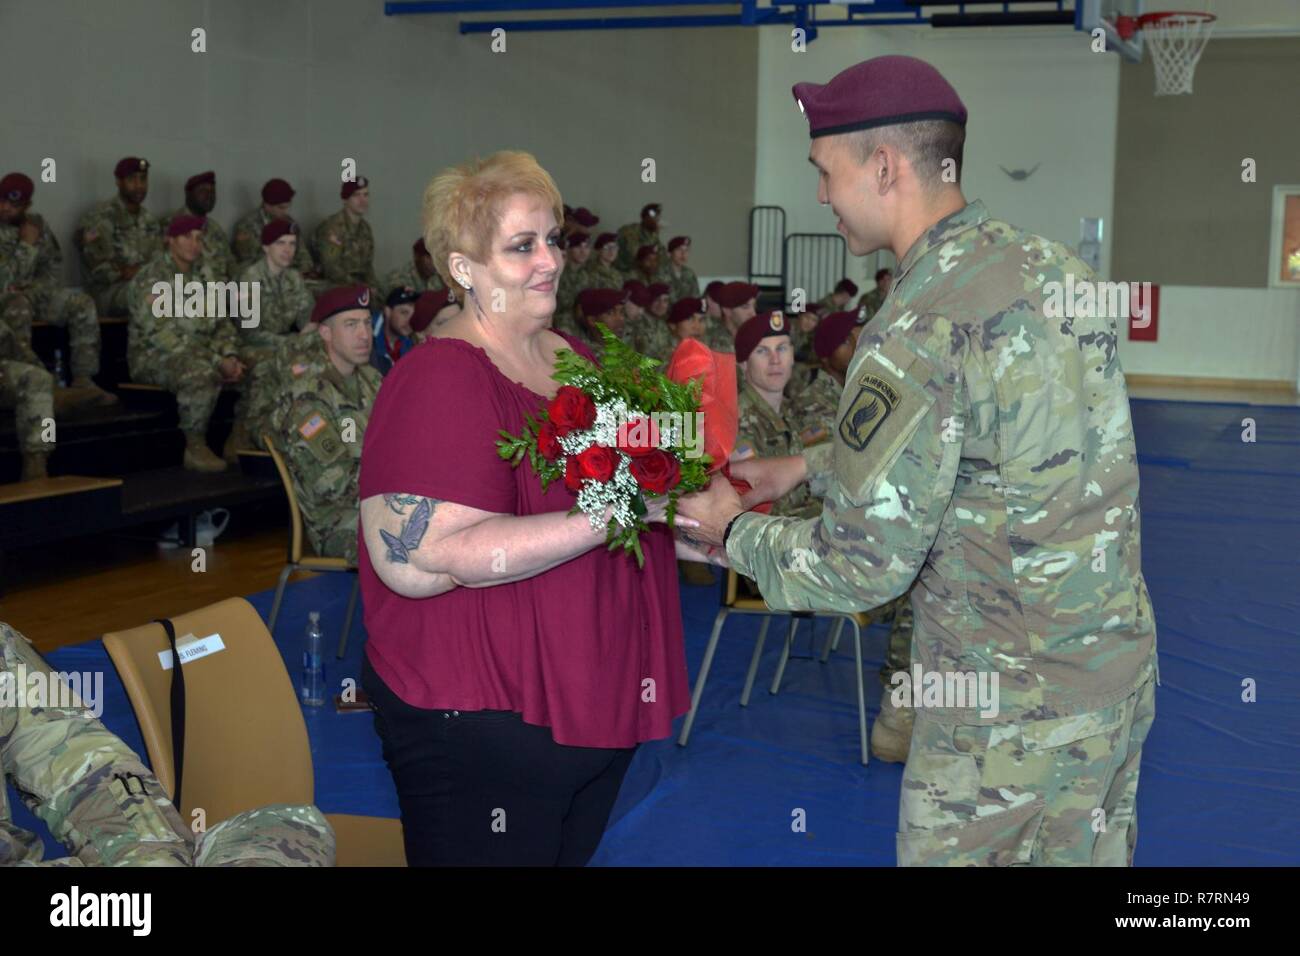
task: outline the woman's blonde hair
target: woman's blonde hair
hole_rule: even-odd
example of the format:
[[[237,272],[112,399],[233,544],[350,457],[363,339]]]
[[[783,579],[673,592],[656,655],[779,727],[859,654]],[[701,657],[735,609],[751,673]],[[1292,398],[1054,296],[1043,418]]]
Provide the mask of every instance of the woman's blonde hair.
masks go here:
[[[457,251],[478,262],[486,262],[490,257],[492,241],[501,219],[505,200],[521,192],[549,204],[559,225],[563,222],[563,205],[561,195],[553,179],[529,152],[504,150],[447,169],[435,176],[424,190],[422,205],[423,237],[439,275],[448,288],[454,287],[448,265],[450,252]]]

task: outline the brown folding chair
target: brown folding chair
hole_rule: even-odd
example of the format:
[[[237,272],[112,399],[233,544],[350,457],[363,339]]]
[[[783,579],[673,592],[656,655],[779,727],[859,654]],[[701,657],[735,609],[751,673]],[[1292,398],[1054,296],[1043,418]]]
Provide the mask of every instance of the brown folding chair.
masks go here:
[[[772,611],[762,598],[740,594],[739,578],[734,570],[728,569],[723,585],[722,604],[716,617],[701,668],[693,689],[691,707],[678,739],[679,747],[687,745],[723,626],[730,614],[762,614],[763,619],[755,644],[740,701],[741,706],[747,706],[772,616],[787,616],[789,621],[785,644],[770,691],[774,696],[778,691],[800,621],[831,617],[837,622],[821,658],[823,664],[838,642],[843,623],[847,621],[853,626],[861,757],[864,766],[869,764],[869,751],[861,652],[861,632],[871,625],[871,612],[848,613],[831,611],[795,612]]]
[[[178,644],[187,636],[219,635],[224,649],[184,663],[185,713],[183,791],[177,809],[188,822],[201,807],[208,828],[238,813],[275,804],[314,804],[314,768],[305,724],[295,689],[270,634],[256,610],[244,598],[233,598],[172,618]],[[123,681],[143,735],[151,767],[167,794],[176,794],[170,694],[172,671],[162,667],[159,654],[171,650],[163,625],[152,623],[104,636],[103,641]],[[400,820],[328,813],[336,838],[336,860],[338,866],[405,866]]]
[[[303,521],[293,482],[284,459],[270,434],[263,434],[263,442],[275,465],[288,499],[291,521],[291,527],[288,548],[288,562],[279,576],[268,626],[273,634],[288,579],[295,571],[344,572],[353,574],[353,583],[336,655],[339,660],[343,658],[359,592],[359,579],[356,566],[349,564],[345,558],[319,556],[303,553]]]

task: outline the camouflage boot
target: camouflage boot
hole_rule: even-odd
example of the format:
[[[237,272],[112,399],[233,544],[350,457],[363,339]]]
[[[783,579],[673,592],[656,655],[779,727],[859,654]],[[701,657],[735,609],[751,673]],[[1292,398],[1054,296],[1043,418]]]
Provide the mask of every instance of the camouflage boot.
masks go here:
[[[226,470],[227,464],[207,447],[205,436],[198,432],[186,433],[186,446],[183,457],[183,465],[185,469],[202,472],[220,472]]]
[[[47,464],[50,451],[29,451],[22,454],[22,468],[21,481],[28,481],[48,478]]]
[[[880,714],[873,723],[871,734],[871,752],[874,757],[885,762],[894,762],[905,763],[908,757],[915,715],[914,709],[910,707],[895,707],[889,693],[882,698]]]
[[[88,376],[83,376],[74,379],[71,383],[71,387],[82,391],[91,396],[94,404],[105,406],[117,404],[119,400],[116,395],[101,388]]]

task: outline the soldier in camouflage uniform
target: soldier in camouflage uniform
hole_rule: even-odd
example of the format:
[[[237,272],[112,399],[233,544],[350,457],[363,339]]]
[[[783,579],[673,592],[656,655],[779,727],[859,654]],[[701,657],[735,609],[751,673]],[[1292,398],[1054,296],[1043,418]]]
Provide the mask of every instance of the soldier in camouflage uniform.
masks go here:
[[[254,359],[248,375],[247,408],[243,427],[231,431],[230,449],[261,447],[262,437],[270,427],[273,410],[282,403],[284,392],[278,376],[277,359],[286,346],[286,339],[296,338],[296,333],[309,323],[313,300],[302,277],[294,266],[300,234],[297,224],[286,218],[270,221],[263,229],[262,237],[264,254],[260,261],[245,268],[240,275],[240,282],[259,283],[259,321],[257,327],[245,329],[240,322],[237,332],[241,351]]]
[[[175,277],[180,274],[182,283],[199,279],[195,264],[201,252],[203,219],[187,216],[175,218],[168,227],[167,248],[148,261],[129,286],[128,366],[133,381],[156,385],[176,394],[180,427],[187,441],[182,463],[186,469],[211,472],[223,471],[227,464],[206,446],[206,430],[223,384],[240,382],[252,361],[250,355],[241,356],[236,330],[237,320],[208,315],[206,294],[200,316],[185,316],[185,302],[173,302]],[[171,314],[155,315],[155,301],[161,296],[152,289],[157,282],[168,287],[161,307],[170,305]],[[242,395],[236,413],[237,422],[242,422],[247,403]]]
[[[647,287],[649,303],[645,310],[644,319],[638,330],[638,341],[637,350],[666,364],[677,343],[673,334],[668,325],[668,318],[671,311],[670,289],[666,283],[658,282]]]
[[[700,294],[699,280],[694,271],[687,266],[691,248],[691,239],[686,236],[677,236],[670,240],[667,247],[668,261],[662,272],[663,280],[669,284],[673,301],[687,298],[698,298]]]
[[[185,183],[185,204],[162,218],[164,224],[181,215],[192,215],[204,217],[206,224],[204,232],[202,253],[197,267],[207,274],[215,281],[227,281],[236,277],[239,269],[235,262],[226,232],[210,214],[216,203],[215,171],[209,171],[190,177]]]
[[[627,275],[629,279],[634,279],[648,286],[662,282],[666,283],[661,264],[660,248],[651,245],[644,245],[635,253],[635,266]]]
[[[328,288],[363,283],[369,287],[371,301],[380,303],[379,281],[374,272],[374,239],[370,224],[364,219],[369,207],[368,179],[361,177],[355,181],[343,183],[341,189],[342,209],[319,224],[313,234],[313,250],[319,262],[322,279]]]
[[[864,317],[867,321],[880,310],[891,286],[893,275],[892,271],[888,269],[878,269],[874,276],[875,286],[870,290],[862,295],[858,303],[858,309],[866,309]]]
[[[364,284],[330,290],[318,300],[311,320],[318,325],[328,360],[321,375],[300,377],[294,381],[287,402],[290,411],[283,417],[280,439],[310,542],[319,556],[343,557],[356,564],[359,503],[357,489],[364,430],[383,377],[369,363],[372,344],[369,290]]]
[[[646,286],[635,280],[628,280],[622,287],[622,291],[628,294],[623,308],[624,322],[618,337],[628,346],[643,354],[649,355],[663,343],[657,328],[657,321],[648,311],[654,299]]]
[[[714,352],[729,353],[734,351],[735,336],[744,323],[756,315],[756,300],[759,290],[757,286],[748,283],[736,281],[723,284],[715,293],[714,300],[719,306],[720,316],[716,319],[711,316],[706,326],[703,341]]]
[[[835,287],[832,292],[825,296],[812,306],[810,310],[820,318],[833,312],[847,310],[858,290],[858,286],[849,279],[844,277]]]
[[[605,343],[599,326],[606,326],[617,336],[622,332],[624,323],[624,306],[630,294],[624,290],[602,289],[584,289],[578,294],[575,306],[579,329],[575,336],[590,348],[599,364],[603,360]]]
[[[47,462],[55,443],[45,441],[47,424],[54,420],[54,379],[31,350],[30,345],[17,337],[7,324],[0,323],[0,407],[14,409],[15,430],[22,456],[21,480],[26,481],[47,477]],[[26,307],[26,300],[22,299],[13,305]],[[67,393],[68,389],[59,389],[59,393]]]
[[[747,514],[727,482],[682,500],[680,513],[701,523],[690,532],[705,546],[723,544],[731,567],[755,578],[773,608],[859,611],[877,607],[913,588],[913,659],[928,687],[899,686],[899,703],[917,706],[902,787],[897,851],[902,865],[1131,865],[1136,836],[1135,809],[1141,750],[1154,716],[1155,624],[1141,569],[1137,458],[1114,316],[1049,317],[1045,306],[1058,282],[1093,280],[1092,271],[1066,247],[994,219],[944,176],[944,157],[956,159],[958,182],[967,110],[941,75],[922,60],[890,55],[853,66],[825,85],[798,83],[793,90],[810,122],[820,199],[831,204],[855,248],[868,255],[886,237],[900,264],[885,306],[860,335],[833,441],[793,458],[739,464],[732,469],[761,495],[781,493],[804,479],[826,498],[821,518],[802,521]],[[982,679],[992,701],[955,694]]]
[[[579,229],[572,232],[565,242],[564,257],[564,266],[559,279],[556,295],[556,309],[553,315],[552,328],[572,334],[578,334],[579,325],[575,310],[575,304],[578,293],[589,286],[589,279],[585,269],[591,250],[589,236],[585,231]]]
[[[293,221],[289,213],[295,192],[287,181],[277,178],[266,181],[261,192],[262,203],[236,221],[232,233],[231,247],[237,270],[260,261],[264,255],[261,241],[262,231],[270,222],[281,219]],[[300,235],[293,266],[308,283],[308,290],[314,292],[311,282],[319,276],[304,238]]]
[[[427,249],[424,239],[420,238],[412,246],[412,260],[405,265],[389,272],[385,277],[382,284],[384,301],[395,288],[406,287],[418,293],[429,291],[438,291],[444,288],[442,281],[438,275],[431,256]]]
[[[97,205],[81,219],[74,239],[80,250],[88,288],[100,315],[121,316],[127,314],[127,285],[145,263],[156,255],[162,247],[162,223],[142,206],[148,191],[148,162],[135,156],[120,160],[115,169],[119,195]]]
[[[102,390],[92,380],[100,369],[100,330],[95,304],[88,295],[61,286],[62,254],[57,238],[40,216],[28,211],[35,185],[31,179],[20,173],[12,173],[0,180],[0,309],[8,320],[30,313],[31,318],[69,329],[72,386],[92,391],[100,404],[114,404],[117,397]],[[33,308],[10,311],[6,300],[16,292],[25,295]],[[31,342],[31,324],[20,320],[11,325],[17,337],[26,342]]]
[[[618,253],[617,236],[613,233],[601,233],[593,243],[592,252],[586,263],[589,288],[600,288],[621,289],[625,280],[623,274],[613,265]]]
[[[806,386],[796,392],[786,389],[795,406],[792,417],[805,448],[829,440],[837,420],[836,415],[843,388],[844,377],[853,355],[859,328],[856,324],[856,313],[839,311],[820,321],[813,338],[814,351],[820,364],[817,374]]]
[[[135,753],[96,719],[90,705],[102,702],[77,699],[21,633],[0,622],[0,763],[6,783],[12,783],[31,811],[46,823],[52,836],[74,855],[46,861],[40,836],[13,825],[6,787],[0,786],[0,866],[331,866],[335,862],[333,829],[315,806],[279,805],[241,813],[196,836],[184,822],[155,777]]]
[[[672,339],[672,349],[670,355],[682,341],[689,338],[702,341],[706,320],[703,301],[695,297],[688,297],[674,302],[667,320]]]
[[[739,461],[753,457],[767,458],[802,454],[803,446],[793,419],[793,410],[784,394],[794,365],[787,324],[781,311],[772,311],[755,316],[747,321],[736,334],[734,346],[740,380],[737,440],[731,461]],[[822,503],[811,495],[807,484],[802,484],[777,500],[770,512],[774,515],[808,517],[820,514]]]
[[[662,253],[666,252],[659,231],[659,221],[661,217],[661,207],[659,203],[652,203],[642,206],[639,222],[626,224],[618,230],[617,237],[619,252],[614,264],[617,269],[626,276],[633,273],[636,265],[638,250],[647,245],[651,245]]]

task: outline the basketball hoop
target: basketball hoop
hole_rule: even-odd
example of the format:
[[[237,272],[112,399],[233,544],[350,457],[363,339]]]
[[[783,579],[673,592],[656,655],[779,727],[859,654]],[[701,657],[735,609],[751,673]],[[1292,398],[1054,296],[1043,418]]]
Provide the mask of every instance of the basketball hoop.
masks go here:
[[[1147,14],[1137,18],[1137,27],[1143,31],[1143,42],[1151,51],[1155,69],[1156,95],[1192,94],[1193,90],[1193,74],[1212,31],[1216,16],[1205,12],[1170,11]]]

